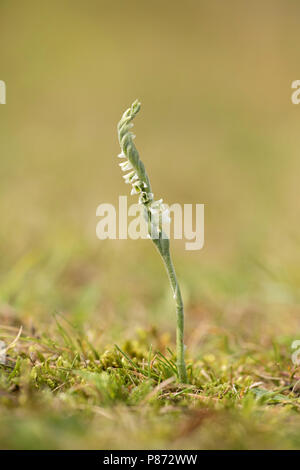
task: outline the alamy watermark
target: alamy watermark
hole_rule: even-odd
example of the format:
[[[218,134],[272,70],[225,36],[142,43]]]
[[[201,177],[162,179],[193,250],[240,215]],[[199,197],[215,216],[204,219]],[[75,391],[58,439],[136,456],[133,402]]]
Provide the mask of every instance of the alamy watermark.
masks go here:
[[[6,104],[6,83],[4,81],[0,80],[0,104]]]
[[[98,206],[96,212],[96,216],[100,218],[96,227],[96,234],[99,240],[112,239],[145,239],[149,238],[156,239],[160,237],[164,239],[169,238],[185,240],[185,249],[189,251],[202,249],[204,245],[204,204],[186,204],[182,205],[177,203],[171,205],[163,204],[163,210],[161,210],[162,204],[160,204],[159,211],[151,206],[151,221],[144,206],[140,204],[132,204],[128,206],[127,196],[119,196],[119,204],[117,209],[113,204],[103,203]]]

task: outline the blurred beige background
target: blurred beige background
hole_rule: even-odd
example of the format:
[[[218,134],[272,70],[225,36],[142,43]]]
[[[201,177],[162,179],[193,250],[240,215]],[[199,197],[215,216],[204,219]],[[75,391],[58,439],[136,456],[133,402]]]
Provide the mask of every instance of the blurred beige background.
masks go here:
[[[198,252],[185,252],[183,242],[174,243],[176,261],[188,307],[199,319],[206,299],[230,296],[271,304],[297,305],[299,298],[299,180],[300,164],[298,146],[300,107],[291,103],[291,82],[300,78],[298,50],[300,3],[293,1],[153,1],[18,1],[0,0],[0,78],[7,84],[7,104],[0,107],[1,130],[0,207],[0,277],[2,302],[31,317],[61,309],[79,319],[103,312],[115,322],[132,315],[136,322],[147,322],[164,307],[167,321],[174,315],[166,279],[152,245],[144,241],[98,241],[95,236],[96,208],[101,202],[117,203],[118,195],[128,194],[115,159],[118,152],[116,125],[123,111],[137,98],[142,102],[142,110],[136,121],[137,146],[150,176],[155,194],[169,203],[205,203],[205,248]]]

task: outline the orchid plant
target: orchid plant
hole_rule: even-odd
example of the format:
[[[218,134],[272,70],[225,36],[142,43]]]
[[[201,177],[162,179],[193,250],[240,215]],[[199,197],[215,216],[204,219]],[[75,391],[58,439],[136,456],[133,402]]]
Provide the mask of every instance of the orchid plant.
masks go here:
[[[145,219],[148,227],[148,235],[153,241],[161,256],[167,271],[176,304],[177,321],[176,338],[177,364],[178,377],[181,382],[186,383],[187,377],[184,355],[184,311],[182,297],[170,253],[170,242],[169,238],[163,230],[164,224],[170,222],[169,212],[168,208],[161,199],[155,201],[151,188],[150,182],[143,163],[140,159],[138,152],[133,142],[135,137],[131,130],[133,126],[132,122],[136,115],[140,111],[141,104],[136,100],[124,113],[118,125],[118,135],[121,152],[118,157],[124,161],[119,163],[122,171],[127,173],[123,177],[126,183],[131,185],[131,195],[139,195],[139,203],[143,206]]]

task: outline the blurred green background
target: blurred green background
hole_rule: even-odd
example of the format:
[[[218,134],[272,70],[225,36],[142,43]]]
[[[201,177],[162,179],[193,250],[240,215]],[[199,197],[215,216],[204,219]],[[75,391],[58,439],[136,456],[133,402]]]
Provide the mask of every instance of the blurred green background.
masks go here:
[[[95,234],[97,206],[104,201],[117,204],[118,196],[127,194],[116,160],[118,149],[116,125],[123,111],[137,98],[142,102],[142,110],[136,122],[137,145],[151,179],[155,195],[170,203],[205,203],[205,247],[199,252],[185,252],[183,242],[173,242],[175,262],[182,284],[187,313],[187,343],[191,342],[197,326],[199,336],[206,333],[205,324],[215,314],[214,324],[221,320],[231,326],[251,322],[257,314],[265,329],[272,326],[273,318],[280,319],[280,332],[299,331],[299,176],[298,140],[300,108],[291,103],[291,82],[299,78],[298,52],[300,3],[295,1],[154,1],[19,1],[0,0],[0,27],[1,77],[7,84],[7,105],[1,106],[0,231],[0,289],[2,317],[22,320],[51,322],[53,313],[60,312],[73,321],[106,332],[106,339],[137,327],[155,324],[174,333],[174,311],[166,276],[152,244],[147,241],[98,241]],[[289,322],[282,321],[288,311]]]

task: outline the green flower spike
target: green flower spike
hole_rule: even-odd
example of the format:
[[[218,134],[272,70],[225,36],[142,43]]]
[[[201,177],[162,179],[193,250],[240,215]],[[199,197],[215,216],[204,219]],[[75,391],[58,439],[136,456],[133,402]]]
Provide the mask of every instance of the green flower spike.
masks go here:
[[[169,222],[169,211],[163,203],[162,199],[154,201],[151,185],[143,163],[140,159],[138,152],[133,142],[134,136],[130,130],[133,126],[132,122],[136,115],[140,111],[141,104],[136,100],[124,113],[118,125],[118,135],[121,151],[118,157],[125,160],[119,164],[123,172],[128,171],[130,172],[123,176],[126,184],[131,184],[132,188],[131,195],[139,194],[139,203],[143,205],[144,209],[145,218],[148,224],[148,228],[149,238],[151,238],[156,246],[162,258],[168,274],[174,297],[176,303],[177,323],[176,337],[177,363],[178,379],[183,383],[187,383],[187,376],[184,355],[184,313],[182,297],[170,253],[170,243],[169,239],[163,232],[162,227],[165,222]]]

